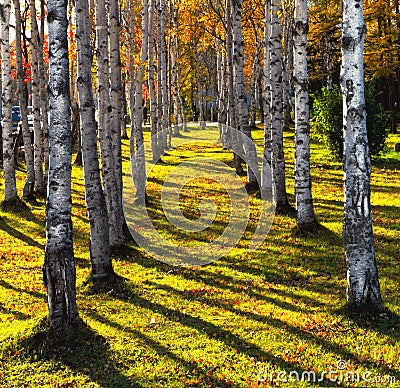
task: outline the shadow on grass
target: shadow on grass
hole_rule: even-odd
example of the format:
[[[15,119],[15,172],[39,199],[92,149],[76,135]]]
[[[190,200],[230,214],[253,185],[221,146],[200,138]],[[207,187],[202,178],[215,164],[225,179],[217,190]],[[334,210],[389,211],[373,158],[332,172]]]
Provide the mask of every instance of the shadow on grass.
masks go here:
[[[337,315],[344,317],[353,323],[357,327],[376,332],[385,335],[393,340],[400,341],[400,316],[387,308],[385,308],[380,312],[366,312],[354,311],[347,303],[333,312]]]
[[[295,370],[301,375],[305,371],[298,361],[289,361],[277,355],[265,350],[256,344],[228,329],[214,323],[145,298],[131,289],[130,281],[120,278],[125,290],[123,298],[118,297],[118,293],[109,295],[126,301],[140,307],[164,316],[168,320],[176,322],[183,326],[196,330],[199,334],[208,336],[209,341],[220,341],[237,352],[252,358],[259,362],[267,362],[288,373]],[[374,360],[370,359],[360,360],[357,354],[325,338],[325,331],[330,330],[339,330],[334,327],[311,326],[309,330],[294,326],[280,319],[269,316],[260,315],[241,310],[222,301],[201,298],[200,302],[217,307],[244,318],[253,320],[268,327],[272,326],[285,331],[297,337],[321,347],[322,351],[335,353],[343,360],[351,360],[366,367],[375,368],[382,372],[400,378],[398,370],[380,364]],[[87,314],[94,319],[125,332],[129,333],[144,341],[155,350],[181,364],[188,366],[187,362],[159,344],[133,329],[127,328],[111,321],[91,309]],[[163,289],[171,293],[177,293],[180,297],[191,300],[193,295],[175,289],[169,286],[159,285]],[[325,386],[337,386],[329,381],[324,381]],[[350,329],[355,330],[356,326]]]
[[[237,352],[253,358],[257,361],[264,362],[268,362],[277,368],[285,370],[288,372],[295,370],[300,373],[305,372],[299,363],[286,361],[282,358],[262,349],[258,346],[223,328],[213,323],[191,315],[148,300],[139,295],[132,292],[129,298],[130,302],[136,305],[147,309],[164,316],[169,320],[174,322],[178,321],[181,325],[195,330],[208,337],[210,341],[219,341],[223,342]],[[94,311],[91,310],[86,312],[90,317],[124,332],[127,332],[145,342],[156,351],[168,357],[187,368],[197,364],[188,362],[156,342],[136,330],[121,326],[117,323],[111,321]],[[222,387],[235,387],[235,385],[229,384],[222,380],[208,373],[209,384],[217,383],[217,385],[205,385],[203,386]],[[129,282],[124,281],[125,287],[129,287]],[[328,382],[326,386],[335,386]],[[201,368],[197,372],[202,373]]]
[[[388,157],[384,157],[380,158],[374,159],[372,161],[372,168],[374,171],[374,168],[389,170],[399,170],[400,168],[400,160],[396,158]]]
[[[378,368],[383,372],[390,375],[395,375],[396,379],[400,379],[400,374],[399,370],[388,367],[370,359],[360,361],[358,355],[350,350],[342,347],[336,343],[325,338],[325,333],[332,330],[343,331],[343,329],[332,327],[326,327],[322,325],[310,325],[308,329],[292,325],[278,318],[273,317],[246,311],[216,298],[210,298],[200,297],[184,291],[180,291],[172,287],[154,283],[154,285],[170,294],[175,294],[187,300],[196,300],[211,307],[216,307],[251,320],[265,324],[269,327],[274,327],[278,329],[283,329],[301,339],[319,346],[324,350],[334,352],[344,360],[353,360],[357,362],[374,368]],[[393,340],[398,340],[400,336],[400,316],[387,310],[378,315],[349,313],[345,308],[334,313],[339,314],[345,314],[346,318],[350,318],[354,324],[350,331],[359,327],[378,332],[386,335]]]
[[[61,339],[57,339],[53,336],[49,326],[47,318],[43,318],[22,340],[16,343],[12,343],[6,351],[10,354],[17,354],[19,359],[35,362],[46,361],[57,364],[67,366],[75,372],[88,376],[92,382],[95,382],[102,387],[117,387],[121,388],[136,387],[140,387],[140,385],[135,383],[119,369],[123,366],[117,364],[114,360],[107,340],[81,321],[74,335],[68,338]],[[57,365],[51,368],[57,371]]]
[[[1,302],[0,305],[0,312],[6,314],[10,314],[14,316],[16,320],[26,320],[31,318],[31,317],[19,311],[13,310],[9,308],[4,307],[4,306]]]
[[[6,219],[1,217],[0,222],[0,229],[3,230],[11,236],[24,242],[28,245],[43,249],[45,248],[44,245],[39,243],[27,235],[19,231],[8,224]]]
[[[24,289],[17,287],[16,287],[2,279],[0,279],[0,286],[7,289],[14,291],[28,294],[34,297],[39,299],[46,300],[46,296],[44,293],[40,293],[36,291],[33,291]]]
[[[95,311],[91,311],[87,313],[92,319],[114,328],[124,333],[127,333],[138,340],[143,344],[157,353],[157,357],[165,357],[170,359],[180,366],[187,370],[186,375],[190,380],[201,379],[202,383],[201,386],[210,387],[219,387],[223,388],[234,387],[239,387],[232,382],[228,382],[213,375],[212,370],[208,368],[204,368],[194,361],[188,361],[181,357],[180,357],[166,347],[151,338],[140,331],[123,326],[116,322],[112,321],[101,315]]]

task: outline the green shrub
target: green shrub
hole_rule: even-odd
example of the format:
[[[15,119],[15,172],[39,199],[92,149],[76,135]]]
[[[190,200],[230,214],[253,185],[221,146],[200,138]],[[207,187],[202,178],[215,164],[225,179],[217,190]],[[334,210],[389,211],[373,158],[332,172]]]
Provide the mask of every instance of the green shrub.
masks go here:
[[[312,95],[313,99],[313,117],[311,124],[312,134],[316,139],[325,143],[334,158],[340,162],[343,158],[343,138],[342,95],[339,87],[335,85],[332,89],[323,88],[319,94]],[[367,115],[367,132],[369,143],[369,149],[371,158],[379,155],[385,147],[385,143],[390,125],[390,116],[376,100],[375,88],[373,83],[367,85],[365,92],[366,107]]]

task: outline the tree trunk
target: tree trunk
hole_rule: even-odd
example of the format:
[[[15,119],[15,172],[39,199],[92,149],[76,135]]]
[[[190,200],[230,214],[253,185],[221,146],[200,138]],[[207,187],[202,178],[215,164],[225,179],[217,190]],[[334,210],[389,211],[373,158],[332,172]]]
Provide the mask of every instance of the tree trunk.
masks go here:
[[[122,82],[121,71],[122,69],[120,53],[120,21],[118,0],[110,0],[109,4],[110,26],[110,75],[111,97],[111,104],[113,112],[111,130],[113,155],[114,159],[114,163],[113,167],[117,186],[118,201],[119,221],[123,224],[124,220],[122,200],[122,161],[121,138],[122,106],[121,92],[122,90]]]
[[[98,82],[98,111],[99,133],[102,164],[102,173],[109,223],[110,246],[115,248],[123,245],[124,241],[123,235],[122,210],[120,207],[120,201],[119,188],[115,171],[115,157],[113,153],[112,137],[113,113],[110,95],[109,64],[109,50],[108,27],[105,0],[99,0],[96,4],[96,17],[97,39],[98,43],[97,52]]]
[[[1,51],[2,91],[2,118],[1,122],[2,130],[3,154],[4,184],[4,206],[11,204],[18,200],[16,187],[15,164],[13,143],[12,112],[12,92],[11,75],[10,54],[9,27],[11,8],[11,0],[6,0],[0,4],[1,32]]]
[[[46,239],[45,260],[43,269],[44,281],[48,295],[49,319],[53,332],[60,337],[71,332],[78,323],[79,318],[76,302],[76,273],[73,249],[71,211],[71,165],[72,153],[71,120],[69,88],[68,41],[67,32],[67,0],[49,0],[48,7],[50,74],[49,90],[50,94],[50,116],[49,139],[50,152],[49,167],[49,181],[46,214]]]
[[[294,44],[293,50],[294,56],[294,72],[295,94],[295,190],[297,217],[297,225],[300,230],[312,230],[315,226],[316,222],[314,213],[311,186],[310,161],[310,117],[308,85],[307,60],[307,35],[308,29],[307,6],[307,0],[295,0],[294,32],[293,30]]]
[[[242,144],[239,145],[236,131],[230,131],[231,128],[237,129],[237,113],[235,107],[234,73],[233,66],[233,43],[232,20],[232,0],[226,0],[225,16],[226,28],[226,49],[227,57],[226,74],[228,86],[227,88],[228,92],[227,125],[227,146],[232,149],[233,153],[235,169],[236,173],[239,175],[243,174],[243,169],[241,164],[242,158],[239,156],[243,154],[242,149]]]
[[[76,30],[78,65],[78,87],[82,128],[81,132],[82,142],[82,152],[84,172],[85,188],[85,195],[88,213],[90,228],[90,257],[92,265],[92,276],[95,278],[105,277],[113,274],[113,270],[111,261],[108,222],[106,203],[101,181],[97,145],[97,140],[95,114],[95,107],[92,89],[92,63],[93,59],[90,38],[90,30],[88,4],[88,0],[77,0],[76,5]]]
[[[270,67],[271,99],[270,109],[271,119],[271,135],[272,139],[271,146],[272,170],[274,185],[274,196],[277,212],[284,212],[289,205],[286,190],[285,163],[283,144],[282,111],[282,60],[281,56],[282,38],[282,33],[281,24],[279,16],[282,12],[281,5],[281,0],[271,1],[271,18],[270,51]]]
[[[28,200],[33,200],[34,198],[33,187],[35,180],[33,147],[29,130],[27,114],[28,114],[27,105],[27,92],[24,84],[25,74],[23,66],[21,34],[22,34],[21,27],[21,21],[20,0],[14,0],[16,24],[16,53],[17,75],[17,87],[21,117],[21,127],[23,139],[25,159],[27,173],[26,180],[23,191],[23,197]]]
[[[145,203],[146,181],[146,172],[144,146],[143,132],[142,128],[143,118],[143,103],[142,90],[145,74],[145,66],[148,56],[148,21],[149,11],[148,0],[142,0],[142,42],[140,60],[133,85],[134,98],[132,100],[135,104],[131,107],[132,113],[132,132],[130,142],[130,150],[131,158],[132,174],[136,188],[136,196],[139,203],[143,204]]]
[[[272,141],[271,128],[271,89],[270,66],[271,59],[270,50],[271,20],[271,5],[270,0],[265,0],[265,6],[264,13],[265,17],[264,34],[264,58],[263,79],[264,81],[263,98],[264,128],[264,152],[262,166],[262,175],[261,180],[262,190],[266,190],[273,183],[268,181],[271,177],[270,173],[272,170],[271,150],[272,146],[271,141]]]
[[[156,9],[155,2],[157,0],[149,0],[149,11],[148,44],[148,80],[150,99],[150,110],[151,132],[151,141],[152,153],[153,161],[157,161],[160,157],[162,152],[161,147],[159,143],[159,139],[157,135],[158,131],[157,97],[156,94],[155,82],[156,66],[154,59],[155,47],[155,38],[154,29],[155,13]]]
[[[178,65],[178,33],[179,35],[178,26],[178,10],[179,5],[171,2],[170,7],[172,20],[172,24],[173,30],[171,40],[171,65],[172,77],[173,99],[174,125],[174,136],[180,136],[179,122],[180,108],[179,106],[180,102],[179,95],[178,72],[179,74]]]
[[[366,28],[364,22],[362,2],[358,0],[344,0],[343,7],[342,56],[341,82],[343,97],[344,154],[345,188],[344,201],[345,205],[344,214],[344,228],[343,233],[347,267],[347,278],[348,282],[347,299],[350,306],[357,310],[382,310],[382,302],[374,249],[370,200],[370,164],[366,123],[366,113],[364,93],[363,51]]]
[[[169,119],[167,79],[167,56],[165,40],[165,0],[158,0],[157,17],[157,24],[158,28],[157,33],[158,40],[157,51],[157,59],[158,65],[157,69],[158,99],[157,105],[158,111],[158,133],[161,137],[159,144],[161,147],[160,151],[162,152],[168,149]]]
[[[43,171],[43,141],[41,125],[41,116],[40,107],[41,103],[40,96],[40,84],[39,61],[39,42],[38,38],[39,34],[36,16],[35,0],[30,0],[29,6],[31,26],[31,35],[30,46],[31,50],[32,88],[32,101],[34,121],[34,157],[35,179],[35,189],[38,194],[44,196],[45,194],[45,187]]]
[[[46,18],[45,5],[45,1],[42,0],[40,3],[41,12],[40,29],[39,52],[38,62],[39,68],[40,101],[41,111],[42,139],[43,152],[44,170],[44,186],[47,187],[48,177],[49,161],[49,157],[48,120],[48,82],[47,69],[44,60],[45,51],[44,53],[45,27]]]
[[[252,140],[252,136],[249,124],[249,116],[247,104],[247,97],[245,85],[244,70],[244,44],[242,34],[242,0],[232,0],[233,20],[233,52],[234,74],[234,83],[236,95],[235,103],[236,102],[238,116],[237,121],[238,128],[243,134],[243,145],[247,166],[247,170],[248,184],[257,186],[260,180],[257,155],[255,146]]]
[[[283,130],[285,131],[289,130],[290,125],[292,122],[291,116],[292,108],[292,104],[291,97],[292,93],[291,76],[291,70],[293,66],[293,59],[292,55],[293,51],[293,38],[292,34],[293,26],[293,0],[291,0],[285,5],[284,16],[284,34],[283,39],[284,43],[283,50],[283,69],[282,73],[283,107]]]

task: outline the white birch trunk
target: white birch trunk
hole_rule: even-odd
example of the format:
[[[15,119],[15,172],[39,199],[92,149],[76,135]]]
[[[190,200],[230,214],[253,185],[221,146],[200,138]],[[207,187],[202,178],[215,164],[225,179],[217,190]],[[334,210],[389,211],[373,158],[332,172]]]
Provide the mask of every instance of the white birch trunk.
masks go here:
[[[122,223],[124,219],[122,201],[122,155],[121,144],[122,110],[122,101],[121,97],[122,85],[122,80],[121,73],[122,69],[120,51],[120,28],[119,5],[118,0],[109,0],[109,7],[110,31],[110,85],[111,89],[110,93],[112,110],[112,124],[111,129],[112,143],[114,162],[114,170],[118,196],[118,208],[120,212],[119,218]]]
[[[270,0],[265,0],[264,9],[265,20],[264,31],[264,58],[263,79],[264,83],[263,92],[264,133],[264,154],[262,168],[262,175],[261,180],[262,190],[266,190],[271,183],[267,180],[271,179],[269,171],[272,171],[271,150],[271,142],[272,138],[271,131],[271,115],[270,111],[271,97],[270,61],[271,60],[270,49],[271,21],[271,16],[270,12],[271,6]]]
[[[77,44],[78,76],[77,80],[79,96],[81,122],[82,126],[81,134],[82,138],[82,152],[84,173],[85,189],[85,197],[87,206],[90,229],[90,257],[92,265],[92,274],[93,278],[102,278],[113,274],[113,270],[111,260],[108,221],[106,203],[101,181],[97,145],[97,138],[95,116],[95,107],[92,89],[92,66],[93,58],[90,39],[90,30],[88,4],[88,0],[77,0],[76,5],[76,32]]]
[[[237,121],[238,128],[244,135],[245,140],[243,146],[245,153],[247,168],[248,185],[256,186],[260,180],[257,155],[251,132],[249,125],[249,116],[247,104],[247,97],[245,85],[244,70],[244,44],[242,34],[242,0],[232,0],[233,18],[233,52],[234,74],[234,83],[236,95],[235,103],[236,102],[238,116]]]
[[[169,131],[169,118],[167,82],[167,56],[165,40],[165,0],[158,0],[157,11],[157,28],[158,26],[157,35],[158,39],[157,52],[157,60],[158,64],[157,71],[158,95],[158,101],[157,105],[158,109],[158,133],[162,135],[159,141],[159,145],[161,145],[161,151],[168,149],[168,137],[167,135]]]
[[[28,115],[27,104],[27,91],[24,84],[25,74],[23,67],[22,49],[21,42],[21,21],[20,0],[14,0],[15,15],[16,21],[16,53],[17,75],[17,88],[21,117],[21,126],[24,148],[25,160],[27,173],[26,180],[23,191],[23,197],[28,200],[34,199],[33,187],[35,179],[33,146],[31,140],[31,136],[29,131],[27,113]]]
[[[222,51],[221,46],[220,40],[218,40],[216,49],[217,53],[217,80],[218,90],[217,97],[217,101],[218,119],[217,117],[220,139],[223,146],[227,146],[226,131],[226,100],[227,96],[226,89],[225,64],[225,58]]]
[[[36,9],[34,0],[30,0],[29,4],[31,28],[31,38],[30,43],[32,78],[32,101],[34,121],[34,157],[35,179],[35,190],[40,195],[45,195],[45,187],[43,171],[43,141],[41,123],[40,104],[41,106],[40,93],[39,52],[39,41],[38,37],[39,33],[36,16]]]
[[[174,136],[180,136],[179,121],[180,109],[179,105],[180,103],[179,92],[178,75],[179,71],[178,66],[178,36],[179,32],[178,27],[178,10],[179,4],[174,5],[171,1],[170,6],[170,12],[172,19],[172,26],[171,49],[171,66],[172,78],[173,100],[174,126]]]
[[[182,96],[182,92],[181,71],[181,66],[179,60],[178,63],[177,67],[178,75],[177,73],[178,81],[178,90],[179,110],[180,120],[182,127],[183,132],[188,132],[187,124],[185,114],[184,105]]]
[[[132,121],[132,131],[130,143],[130,149],[132,170],[132,174],[136,188],[136,196],[139,203],[144,204],[145,200],[146,171],[145,162],[144,144],[142,124],[143,120],[143,104],[142,89],[145,75],[145,71],[148,55],[148,30],[149,9],[148,0],[142,0],[142,42],[140,60],[138,65],[134,85],[134,96],[133,101],[134,101]]]
[[[109,51],[108,24],[106,11],[105,0],[99,0],[96,4],[96,18],[97,40],[98,94],[98,102],[99,133],[102,164],[102,173],[109,223],[109,229],[110,243],[111,247],[117,247],[122,246],[124,242],[122,224],[122,210],[120,207],[120,198],[115,169],[115,157],[113,153],[112,135],[111,128],[113,121],[110,93],[109,64]]]
[[[152,153],[153,161],[157,161],[161,154],[159,140],[157,135],[158,127],[157,99],[155,84],[156,65],[154,60],[155,46],[155,37],[154,28],[156,7],[155,0],[149,0],[149,15],[148,38],[148,80],[150,99],[150,106],[151,136],[151,141]]]
[[[229,128],[237,129],[237,115],[235,103],[234,73],[233,66],[233,47],[232,16],[232,0],[226,0],[225,14],[226,30],[226,51],[227,55],[226,68],[226,74],[228,87],[227,88],[228,92],[227,95],[228,99],[227,118],[227,146],[232,148],[234,155],[234,160],[235,170],[238,175],[240,175],[244,173],[241,163],[242,159],[239,155],[243,155],[242,148],[242,144],[239,144],[235,131],[229,131]]]
[[[43,177],[44,181],[44,185],[47,189],[49,163],[49,147],[48,132],[49,128],[48,117],[48,80],[47,69],[44,60],[45,51],[44,50],[45,28],[46,20],[45,1],[40,1],[40,7],[41,11],[39,48],[38,59],[39,71],[40,99],[41,115],[42,137],[43,158],[44,166],[44,173]]]
[[[294,7],[293,0],[289,0],[285,5],[284,16],[284,33],[283,39],[284,43],[283,50],[283,72],[282,76],[283,96],[283,129],[288,130],[292,121],[291,117],[292,107],[291,95],[292,91],[291,78],[291,70],[293,66],[293,18]]]
[[[357,310],[382,310],[382,302],[374,249],[374,241],[372,227],[370,196],[370,163],[366,125],[366,113],[364,93],[363,49],[366,30],[363,13],[362,0],[344,0],[343,6],[341,83],[343,98],[344,154],[345,187],[344,200],[344,228],[343,233],[347,266],[347,278],[348,282],[347,297],[349,304]]]
[[[294,32],[293,30],[294,44],[293,52],[294,58],[295,107],[295,190],[297,217],[297,225],[300,230],[312,230],[315,226],[316,222],[314,213],[311,186],[310,161],[310,115],[308,85],[307,60],[307,34],[308,28],[307,5],[307,0],[295,0]]]
[[[0,3],[1,41],[1,51],[2,91],[2,122],[3,161],[4,177],[4,202],[3,206],[10,204],[18,200],[17,194],[15,171],[15,164],[13,144],[14,144],[12,130],[12,91],[11,76],[10,53],[10,39],[9,28],[11,8],[11,0],[5,0]]]
[[[289,204],[286,191],[285,162],[283,144],[283,133],[282,100],[283,96],[282,91],[282,60],[281,56],[282,40],[282,31],[280,17],[282,10],[280,0],[271,0],[271,18],[270,51],[270,71],[271,93],[270,109],[271,119],[271,148],[272,170],[274,185],[274,197],[277,212],[285,212]]]
[[[48,0],[48,13],[50,72],[49,90],[50,94],[50,117],[49,140],[50,149],[49,170],[49,181],[46,214],[46,239],[45,260],[43,269],[44,279],[48,295],[49,319],[52,329],[56,335],[61,336],[70,332],[77,325],[79,320],[76,302],[76,275],[72,236],[71,205],[72,205],[71,190],[72,148],[69,85],[68,44],[67,29],[68,25],[67,16],[67,0]]]

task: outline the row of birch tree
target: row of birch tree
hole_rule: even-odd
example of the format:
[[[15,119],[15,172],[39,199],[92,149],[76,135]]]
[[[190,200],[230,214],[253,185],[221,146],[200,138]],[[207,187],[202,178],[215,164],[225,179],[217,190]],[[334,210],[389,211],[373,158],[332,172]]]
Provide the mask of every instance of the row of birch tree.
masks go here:
[[[209,19],[204,19],[198,4],[183,1],[143,0],[140,8],[131,3],[79,0],[69,8],[66,0],[48,0],[47,11],[42,3],[39,29],[33,1],[29,3],[31,34],[29,45],[32,67],[32,99],[34,119],[34,144],[30,139],[26,116],[27,96],[22,52],[26,49],[20,38],[23,34],[17,27],[16,52],[18,90],[27,173],[24,194],[28,196],[47,193],[46,224],[47,239],[43,272],[48,293],[50,323],[56,333],[69,332],[78,321],[75,291],[75,270],[72,239],[71,206],[71,169],[73,146],[73,121],[80,120],[79,145],[82,157],[90,232],[90,254],[93,278],[99,280],[114,275],[110,252],[125,244],[125,224],[122,202],[122,169],[121,138],[126,136],[126,116],[129,112],[131,124],[130,141],[132,171],[139,203],[145,204],[146,171],[143,144],[143,109],[149,102],[153,158],[156,162],[171,145],[171,138],[187,130],[186,119],[189,111],[199,112],[200,126],[204,130],[207,100],[213,88],[216,98],[210,106],[217,106],[221,141],[234,151],[235,167],[240,174],[245,160],[249,189],[257,189],[264,178],[252,138],[251,128],[257,111],[264,126],[264,161],[272,170],[274,198],[278,212],[291,211],[286,190],[286,173],[282,133],[289,123],[292,104],[290,85],[294,87],[295,161],[295,188],[297,224],[301,230],[316,229],[317,222],[313,207],[310,170],[309,83],[307,63],[308,3],[303,0],[297,0],[292,4],[293,18],[286,17],[289,7],[283,12],[280,0],[258,2],[250,28],[248,22],[252,1],[227,0],[223,3],[209,0]],[[344,237],[348,267],[348,301],[357,308],[382,308],[374,251],[371,219],[369,178],[370,168],[365,122],[363,55],[365,28],[362,3],[356,0],[345,0],[343,6],[341,79],[343,95],[345,147],[345,212]],[[9,26],[12,3],[6,0],[1,2],[2,84],[2,128],[5,204],[18,200],[15,178],[15,156],[11,121],[12,87]],[[49,66],[48,89],[45,54],[45,14],[48,26]],[[229,128],[237,129],[244,135],[239,140]],[[16,18],[21,5],[14,0]],[[248,90],[252,91],[250,107],[248,103]],[[189,63],[189,70],[183,71],[182,65]]]

